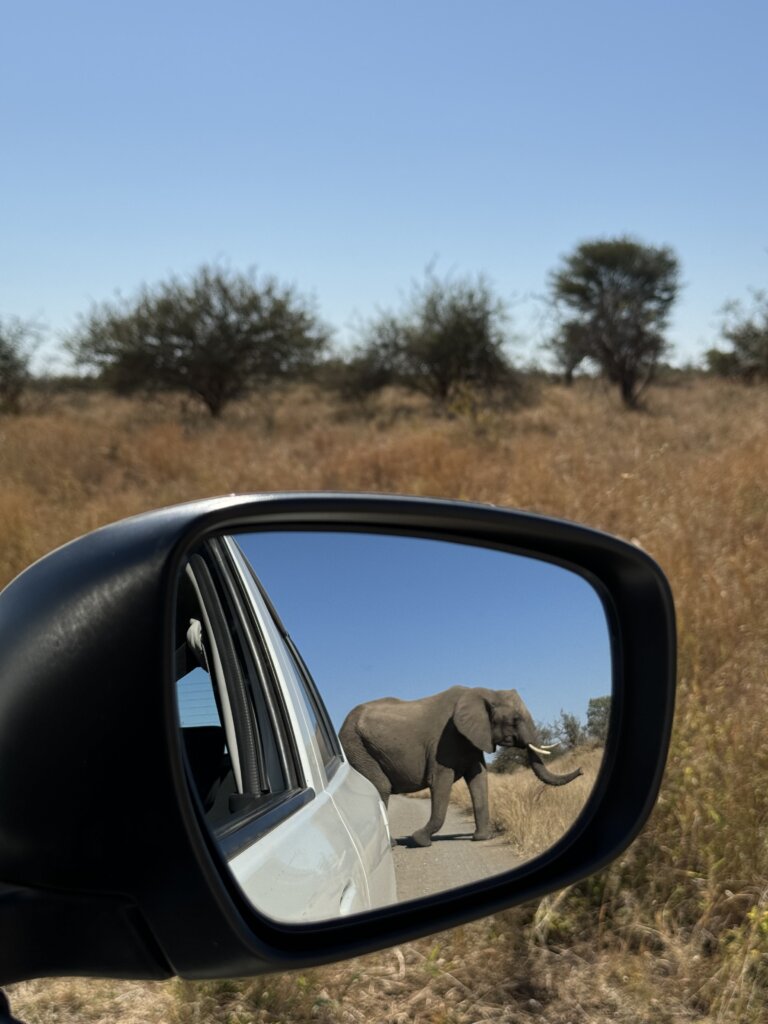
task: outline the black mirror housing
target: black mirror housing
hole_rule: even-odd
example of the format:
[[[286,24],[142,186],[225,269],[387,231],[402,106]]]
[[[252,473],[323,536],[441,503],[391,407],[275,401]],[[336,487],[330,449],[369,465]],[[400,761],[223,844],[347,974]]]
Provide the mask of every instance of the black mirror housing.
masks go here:
[[[0,710],[0,922],[2,983],[43,975],[95,975],[130,978],[231,977],[313,965],[367,952],[467,921],[550,892],[598,870],[625,849],[645,822],[657,796],[671,732],[675,668],[674,610],[669,587],[658,566],[637,547],[579,525],[483,505],[374,495],[295,494],[231,497],[189,503],[127,519],[75,540],[29,567],[0,594],[0,649],[3,659]],[[176,574],[187,552],[210,533],[255,528],[385,531],[449,539],[545,558],[585,575],[602,597],[612,637],[614,690],[604,768],[579,820],[562,840],[520,870],[445,894],[355,917],[309,925],[279,925],[254,911],[231,879],[186,784],[172,680],[172,628]]]

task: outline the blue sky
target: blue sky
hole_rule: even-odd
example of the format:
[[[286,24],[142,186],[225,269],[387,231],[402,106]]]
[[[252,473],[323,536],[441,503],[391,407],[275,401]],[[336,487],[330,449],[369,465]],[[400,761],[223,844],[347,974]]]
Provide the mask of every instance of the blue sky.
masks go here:
[[[48,327],[39,365],[52,361],[56,343],[92,303],[213,261],[238,269],[255,266],[312,294],[342,343],[351,339],[356,320],[397,304],[432,261],[440,273],[485,273],[512,305],[521,359],[534,355],[543,333],[540,298],[560,257],[586,238],[630,232],[649,244],[671,244],[680,256],[685,286],[669,333],[679,359],[694,358],[716,340],[721,303],[768,281],[767,4],[754,2],[487,2],[393,0],[387,3],[233,0],[227,3],[35,2],[4,4],[0,97],[0,315],[35,319]]]
[[[414,538],[363,534],[260,532],[237,538],[312,672],[338,730],[348,711],[358,703],[386,696],[408,699],[429,695],[456,684],[518,690],[536,721],[553,722],[563,708],[584,720],[589,699],[611,693],[610,643],[603,607],[593,588],[578,575],[545,562],[487,549]]]

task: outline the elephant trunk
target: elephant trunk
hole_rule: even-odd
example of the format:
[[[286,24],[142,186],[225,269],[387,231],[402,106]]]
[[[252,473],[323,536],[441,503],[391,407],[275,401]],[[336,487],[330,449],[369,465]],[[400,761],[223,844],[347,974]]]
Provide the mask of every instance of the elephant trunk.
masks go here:
[[[562,775],[552,773],[544,764],[541,755],[530,743],[528,746],[528,753],[529,765],[539,780],[549,785],[556,786],[561,786],[566,784],[583,774],[580,767],[571,772]]]

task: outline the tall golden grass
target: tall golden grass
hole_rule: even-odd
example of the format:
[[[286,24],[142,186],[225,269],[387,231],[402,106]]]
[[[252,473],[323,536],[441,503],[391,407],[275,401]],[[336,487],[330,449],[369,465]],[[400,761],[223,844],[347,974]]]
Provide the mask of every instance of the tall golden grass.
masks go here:
[[[312,972],[240,983],[143,985],[72,981],[25,982],[12,992],[16,1011],[30,1023],[46,1021],[342,1020],[464,1022],[485,1018],[509,1021],[756,1022],[768,1020],[768,396],[765,390],[697,378],[681,386],[654,390],[645,414],[627,414],[601,385],[543,386],[538,403],[513,413],[479,413],[470,418],[437,418],[420,402],[390,393],[360,415],[307,388],[255,396],[215,422],[179,398],[142,402],[94,394],[36,396],[23,417],[0,419],[0,582],[52,547],[112,519],[163,504],[230,491],[336,489],[404,492],[493,502],[582,521],[634,540],[657,559],[670,578],[677,605],[680,635],[678,709],[671,756],[658,805],[645,831],[619,861],[590,880],[532,905],[386,953]]]
[[[526,768],[507,774],[488,773],[489,799],[492,827],[511,844],[522,859],[530,859],[548,849],[568,831],[583,809],[596,781],[604,750],[583,747],[566,753],[556,760],[553,770],[558,773],[567,773],[580,766],[583,775],[563,787],[551,787],[544,785]],[[472,808],[468,787],[462,782],[453,787],[450,801],[469,814]]]

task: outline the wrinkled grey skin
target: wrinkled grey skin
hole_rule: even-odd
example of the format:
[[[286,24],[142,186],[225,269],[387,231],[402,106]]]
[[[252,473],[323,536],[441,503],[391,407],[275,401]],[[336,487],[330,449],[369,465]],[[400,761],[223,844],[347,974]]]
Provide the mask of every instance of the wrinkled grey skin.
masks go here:
[[[431,815],[425,826],[414,833],[412,839],[417,846],[430,846],[432,836],[443,826],[453,783],[463,777],[470,790],[476,825],[473,840],[484,840],[491,837],[487,774],[483,752],[492,753],[499,746],[510,746],[528,750],[528,764],[540,780],[550,785],[564,785],[583,773],[580,768],[566,775],[555,775],[544,766],[541,756],[530,749],[530,745],[538,746],[536,731],[530,714],[517,691],[455,686],[437,694],[413,701],[385,698],[358,705],[348,714],[338,735],[351,765],[374,784],[386,806],[390,794],[413,793],[428,786],[431,794]]]

